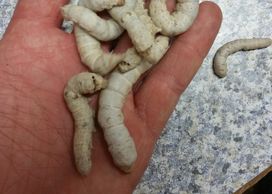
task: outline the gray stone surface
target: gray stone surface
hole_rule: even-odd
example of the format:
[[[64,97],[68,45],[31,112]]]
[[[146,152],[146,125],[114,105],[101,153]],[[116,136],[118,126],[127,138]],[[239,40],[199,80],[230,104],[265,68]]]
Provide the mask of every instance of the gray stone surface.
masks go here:
[[[205,60],[201,68],[188,88],[182,95],[157,144],[152,158],[146,171],[133,194],[201,193],[205,194],[232,193],[271,164],[272,160],[272,149],[271,145],[272,137],[272,46],[266,49],[248,52],[240,52],[228,58],[229,73],[225,79],[218,79],[212,72],[212,59],[217,48],[229,41],[239,38],[262,37],[271,37],[272,15],[272,0],[213,0],[222,8],[224,19],[220,32],[213,46]],[[0,0],[0,34],[3,34],[11,16],[17,0]]]

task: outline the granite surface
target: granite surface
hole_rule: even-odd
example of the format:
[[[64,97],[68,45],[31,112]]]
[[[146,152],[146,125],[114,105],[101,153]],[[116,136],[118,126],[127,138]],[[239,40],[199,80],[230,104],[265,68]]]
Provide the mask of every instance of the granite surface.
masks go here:
[[[272,0],[214,0],[222,9],[224,18],[220,32],[213,46],[205,60],[201,68],[188,88],[181,97],[158,142],[154,151],[153,156],[145,173],[133,194],[170,194],[200,193],[207,194],[232,193],[245,183],[272,164],[272,46],[266,49],[248,52],[240,52],[228,58],[229,70],[228,77],[219,80],[212,72],[212,59],[217,48],[224,43],[237,38],[264,37],[271,37],[272,15]],[[15,7],[17,0],[0,0],[0,34],[3,34]]]

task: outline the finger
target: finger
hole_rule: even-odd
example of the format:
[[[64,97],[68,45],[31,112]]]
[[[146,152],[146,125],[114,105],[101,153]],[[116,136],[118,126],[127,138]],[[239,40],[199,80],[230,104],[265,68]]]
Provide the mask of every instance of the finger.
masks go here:
[[[60,7],[69,2],[67,1],[69,0],[20,0],[17,5],[16,8],[13,18],[13,22],[15,22],[22,19],[28,19],[32,21],[39,21],[45,24],[47,24],[57,26],[61,23],[62,19],[61,15],[60,14]]]
[[[152,70],[136,95],[136,106],[139,113],[146,123],[149,128],[154,130],[155,134],[158,135],[168,119],[178,100],[180,95],[186,88],[202,63],[210,48],[217,34],[220,27],[222,15],[219,7],[213,3],[209,2],[205,2],[200,5],[199,15],[191,28],[173,42],[172,46],[158,65]]]

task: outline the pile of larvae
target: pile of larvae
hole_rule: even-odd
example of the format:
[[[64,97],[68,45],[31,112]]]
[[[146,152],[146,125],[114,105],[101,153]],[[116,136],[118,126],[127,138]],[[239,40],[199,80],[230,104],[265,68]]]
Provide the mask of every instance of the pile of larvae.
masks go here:
[[[122,110],[126,97],[139,77],[159,61],[167,51],[169,47],[169,39],[186,31],[192,24],[198,14],[199,6],[199,0],[178,0],[176,3],[176,9],[171,13],[168,12],[165,0],[151,0],[147,10],[144,0],[80,0],[78,5],[69,4],[62,7],[61,12],[65,20],[71,20],[74,24],[74,33],[76,40],[78,50],[82,63],[88,67],[91,72],[82,72],[72,77],[68,82],[64,90],[64,97],[68,107],[71,112],[74,119],[74,126],[75,130],[74,134],[73,147],[75,161],[78,172],[83,175],[87,175],[91,167],[91,156],[92,134],[95,130],[94,123],[94,111],[90,107],[87,95],[100,90],[98,113],[97,119],[103,130],[104,137],[108,145],[108,149],[113,159],[114,164],[123,171],[127,173],[131,171],[137,157],[137,151],[133,140],[127,128],[124,123],[124,118]],[[107,53],[103,51],[100,41],[111,41],[117,38],[126,30],[134,46],[121,54]],[[106,19],[99,17],[98,13],[105,10],[106,10],[112,18]],[[107,80],[102,77],[107,75]]]
[[[137,158],[137,151],[133,140],[127,128],[124,123],[124,117],[122,111],[125,100],[132,87],[142,74],[157,64],[167,51],[170,46],[169,43],[170,38],[185,32],[192,24],[197,16],[199,8],[199,0],[176,0],[176,9],[171,14],[167,9],[166,0],[151,0],[147,10],[144,0],[79,0],[79,5],[69,4],[61,8],[61,12],[65,20],[74,22],[74,34],[76,39],[78,51],[82,62],[92,71],[80,73],[72,77],[68,82],[64,90],[64,97],[68,107],[71,112],[74,119],[74,129],[75,127],[73,146],[75,162],[78,172],[82,175],[87,175],[91,168],[91,156],[92,134],[95,130],[94,123],[94,118],[95,114],[89,105],[88,97],[86,96],[100,90],[98,113],[98,121],[103,130],[104,137],[108,145],[108,149],[113,159],[114,164],[123,171],[127,173],[131,172],[133,166]],[[220,77],[224,77],[227,71],[226,60],[229,55],[240,50],[249,50],[267,47],[272,43],[270,38],[262,39],[256,38],[236,40],[228,43],[219,49],[214,58],[214,72]],[[117,38],[126,30],[134,46],[121,54],[107,53],[103,51],[100,41],[111,41]],[[106,10],[111,17],[110,19],[102,19],[97,13]],[[107,80],[103,77],[107,76]]]

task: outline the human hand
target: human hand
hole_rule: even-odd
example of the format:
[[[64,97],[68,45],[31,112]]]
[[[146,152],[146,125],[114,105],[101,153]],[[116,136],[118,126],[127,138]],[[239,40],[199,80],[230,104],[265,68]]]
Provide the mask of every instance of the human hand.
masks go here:
[[[72,76],[87,69],[80,62],[73,36],[65,33],[58,28],[62,20],[59,14],[59,7],[64,4],[65,0],[48,1],[44,0],[20,0],[12,21],[3,39],[0,43],[0,83],[1,87],[0,94],[0,150],[0,193],[39,193],[43,194],[54,193],[62,194],[77,193],[131,193],[141,178],[151,156],[154,145],[177,102],[181,93],[185,90],[207,54],[219,29],[221,21],[221,13],[218,7],[211,3],[206,2],[201,4],[199,15],[193,26],[185,33],[176,39],[167,53],[161,61],[148,75],[128,97],[124,107],[125,122],[136,144],[138,155],[138,159],[131,174],[124,174],[115,167],[109,154],[100,129],[93,135],[92,166],[90,174],[86,177],[81,177],[75,170],[72,153],[73,121],[63,99],[63,89],[68,79]],[[123,38],[117,46],[116,51],[122,51],[128,43],[127,38]]]

